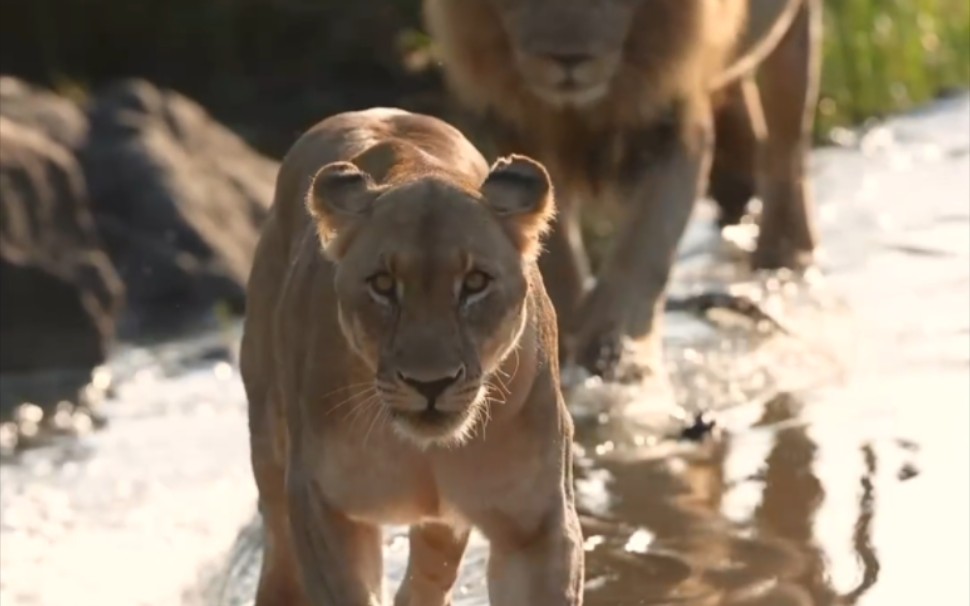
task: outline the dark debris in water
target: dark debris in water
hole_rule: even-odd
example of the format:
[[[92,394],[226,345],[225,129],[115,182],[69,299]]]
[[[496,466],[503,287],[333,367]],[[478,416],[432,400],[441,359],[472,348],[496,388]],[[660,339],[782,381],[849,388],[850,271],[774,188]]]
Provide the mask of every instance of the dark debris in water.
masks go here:
[[[683,312],[692,314],[706,320],[710,311],[723,310],[743,317],[747,319],[758,328],[767,332],[776,332],[787,335],[792,333],[777,319],[768,313],[754,301],[747,297],[726,292],[705,292],[681,298],[668,298],[665,308],[669,312]]]
[[[690,424],[682,428],[678,436],[680,440],[699,442],[703,441],[708,436],[712,434],[716,426],[716,420],[711,417],[708,413],[701,412],[696,414]]]
[[[919,475],[920,471],[916,466],[910,463],[907,463],[902,466],[897,473],[897,478],[902,482],[909,480]]]

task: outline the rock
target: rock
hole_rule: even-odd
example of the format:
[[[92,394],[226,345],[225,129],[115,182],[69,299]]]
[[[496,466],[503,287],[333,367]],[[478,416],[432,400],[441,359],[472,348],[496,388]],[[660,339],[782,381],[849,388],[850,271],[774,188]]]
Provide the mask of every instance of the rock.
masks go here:
[[[65,369],[89,371],[105,360],[115,332],[115,323],[123,305],[123,287],[112,265],[101,247],[89,209],[84,177],[76,160],[69,150],[36,130],[0,116],[0,313],[0,372],[28,372]]]
[[[81,108],[71,101],[50,91],[33,86],[11,76],[0,75],[0,115],[22,125],[35,129],[69,150],[76,151],[82,147],[86,140],[88,131],[87,118]]]
[[[261,225],[271,202],[278,164],[250,149],[241,139],[217,123],[198,105],[178,93],[160,90],[144,80],[126,80],[113,85],[97,97],[90,110],[91,132],[82,159],[94,204],[95,221],[128,290],[128,306],[141,328],[162,326],[189,319],[223,301],[238,313],[244,305],[244,288]]]

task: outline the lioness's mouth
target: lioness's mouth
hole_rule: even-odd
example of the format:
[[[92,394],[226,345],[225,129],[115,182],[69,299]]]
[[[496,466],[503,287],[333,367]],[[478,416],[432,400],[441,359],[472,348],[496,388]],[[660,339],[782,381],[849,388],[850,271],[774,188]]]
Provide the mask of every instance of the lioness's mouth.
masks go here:
[[[426,408],[425,410],[419,411],[403,411],[397,410],[390,412],[394,419],[418,425],[433,427],[444,427],[452,424],[466,416],[467,412],[445,412],[432,408]]]
[[[463,410],[452,412],[443,411],[430,407],[420,411],[407,411],[395,410],[390,412],[393,425],[397,432],[403,437],[423,448],[430,445],[453,446],[462,444],[470,435],[477,416],[476,412],[478,407],[473,406]]]

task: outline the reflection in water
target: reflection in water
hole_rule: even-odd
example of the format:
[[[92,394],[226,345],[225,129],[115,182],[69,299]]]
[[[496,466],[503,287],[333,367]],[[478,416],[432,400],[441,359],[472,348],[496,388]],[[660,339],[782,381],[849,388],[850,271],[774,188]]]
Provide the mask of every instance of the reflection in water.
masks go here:
[[[727,436],[675,456],[636,460],[617,456],[599,463],[596,482],[611,496],[608,509],[585,517],[589,558],[589,604],[606,606],[625,604],[756,605],[786,606],[855,604],[878,579],[880,567],[871,536],[872,519],[877,508],[875,486],[877,455],[870,443],[855,452],[862,465],[822,456],[806,425],[786,424],[801,407],[791,396],[781,395],[769,403],[757,425],[770,432],[766,453],[764,440]],[[825,484],[834,487],[859,486],[856,503],[829,502],[820,476],[840,479]],[[831,513],[840,518],[854,514],[847,532],[830,536],[818,523],[819,513]],[[746,471],[736,465],[733,476],[726,473],[727,460],[761,461],[758,469]],[[744,510],[736,504],[728,510],[725,497],[741,488],[746,492]],[[651,538],[646,550],[631,550],[629,537],[639,534]],[[840,545],[824,541],[838,542],[851,537],[852,556],[847,562]],[[836,586],[837,581],[848,574],[855,582],[843,594]],[[846,472],[859,475],[847,482]],[[601,472],[608,471],[608,484]],[[589,484],[588,474],[580,480]]]
[[[821,483],[812,471],[818,446],[812,442],[804,428],[796,426],[780,430],[776,434],[775,443],[765,462],[764,489],[761,504],[756,510],[753,522],[759,534],[781,537],[794,546],[802,556],[803,570],[795,580],[811,594],[813,604],[838,604],[835,593],[829,585],[823,557],[815,544],[812,529],[815,514],[825,497]]]
[[[859,501],[859,515],[853,534],[853,544],[863,569],[862,578],[857,587],[850,591],[846,596],[847,603],[854,604],[878,581],[880,569],[880,564],[875,551],[871,535],[873,518],[876,509],[874,479],[876,472],[876,455],[872,446],[868,444],[862,447],[862,451],[865,468],[865,473],[860,482],[862,490]]]
[[[744,523],[731,522],[719,514],[728,487],[725,475],[725,460],[732,448],[732,439],[727,436],[681,454],[656,459],[630,460],[619,457],[601,464],[615,478],[610,487],[612,495],[611,517],[621,520],[626,528],[646,528],[654,539],[645,555],[625,552],[622,536],[606,540],[589,554],[591,588],[588,601],[593,605],[638,604],[740,605],[745,604],[811,604],[791,581],[803,568],[802,558],[786,539],[785,533],[774,533],[760,526],[753,532],[745,532]],[[771,499],[771,492],[765,489],[764,499]],[[792,510],[791,515],[803,515],[804,511]]]

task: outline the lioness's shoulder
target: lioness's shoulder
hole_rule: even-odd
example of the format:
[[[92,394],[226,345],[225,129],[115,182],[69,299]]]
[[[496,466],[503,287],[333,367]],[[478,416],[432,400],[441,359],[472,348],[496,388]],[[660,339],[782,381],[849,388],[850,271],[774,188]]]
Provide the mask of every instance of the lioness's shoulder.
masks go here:
[[[488,170],[487,163],[475,146],[454,126],[436,117],[395,108],[379,107],[362,110],[345,112],[328,117],[309,129],[294,145],[284,159],[280,178],[287,178],[289,165],[297,167],[296,174],[298,178],[304,179],[308,172],[333,161],[351,161],[366,154],[370,149],[381,146],[415,148],[435,161],[463,173],[484,177]]]

